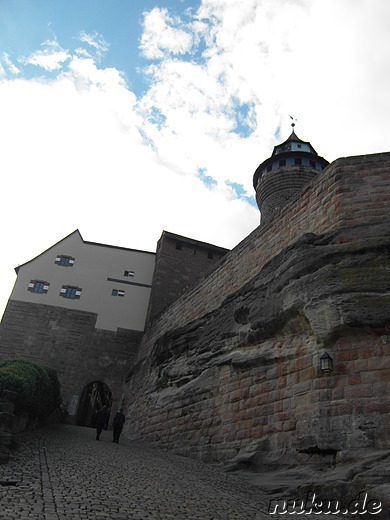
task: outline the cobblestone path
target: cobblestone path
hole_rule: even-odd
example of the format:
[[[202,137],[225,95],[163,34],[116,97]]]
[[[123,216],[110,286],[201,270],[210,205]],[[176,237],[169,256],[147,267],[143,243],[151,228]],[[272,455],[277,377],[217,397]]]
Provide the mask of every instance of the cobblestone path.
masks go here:
[[[0,518],[5,520],[108,520],[146,520],[150,519],[207,520],[257,520],[277,518],[285,518],[289,515],[270,515],[267,511],[266,501],[260,490],[247,484],[237,476],[225,473],[222,468],[157,450],[141,443],[133,443],[122,437],[119,444],[112,443],[112,431],[103,431],[99,443],[95,439],[95,431],[91,429],[60,424],[44,430],[37,430],[18,436],[19,447],[15,450],[8,465],[0,466]]]
[[[34,519],[44,520],[121,519],[125,520],[168,519],[261,519],[258,513],[265,508],[259,501],[254,490],[248,490],[246,484],[216,467],[151,448],[140,443],[133,443],[121,437],[119,444],[112,443],[112,432],[103,432],[99,442],[95,441],[95,431],[88,428],[61,425],[45,430],[38,430],[22,435],[19,441],[20,445],[14,452],[8,465],[0,466],[0,518],[10,520]]]

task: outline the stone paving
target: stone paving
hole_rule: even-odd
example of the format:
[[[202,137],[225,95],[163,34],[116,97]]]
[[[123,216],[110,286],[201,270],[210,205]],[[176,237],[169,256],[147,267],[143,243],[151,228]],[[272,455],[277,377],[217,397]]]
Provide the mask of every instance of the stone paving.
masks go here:
[[[289,515],[270,515],[267,511],[268,498],[261,494],[261,490],[246,483],[237,476],[224,472],[221,467],[207,464],[152,448],[144,444],[131,442],[122,436],[118,444],[112,443],[112,432],[103,430],[99,443],[95,439],[95,430],[67,425],[57,425],[46,429],[40,429],[17,436],[18,449],[14,450],[8,465],[0,466],[0,518],[10,520],[108,520],[145,520],[149,519],[210,520],[258,520],[269,518],[285,518]],[[322,515],[316,515],[312,518],[330,518]]]

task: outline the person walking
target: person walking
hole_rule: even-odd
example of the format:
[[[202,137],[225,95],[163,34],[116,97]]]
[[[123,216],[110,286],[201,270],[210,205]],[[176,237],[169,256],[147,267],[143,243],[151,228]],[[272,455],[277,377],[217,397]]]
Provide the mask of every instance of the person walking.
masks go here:
[[[109,413],[105,404],[97,414],[96,419],[96,440],[98,440],[99,442],[100,435],[104,427],[108,425],[109,417]]]
[[[123,426],[125,422],[125,416],[123,413],[122,409],[123,408],[119,409],[114,418],[113,423],[113,441],[111,442],[115,442],[118,443],[119,439]]]

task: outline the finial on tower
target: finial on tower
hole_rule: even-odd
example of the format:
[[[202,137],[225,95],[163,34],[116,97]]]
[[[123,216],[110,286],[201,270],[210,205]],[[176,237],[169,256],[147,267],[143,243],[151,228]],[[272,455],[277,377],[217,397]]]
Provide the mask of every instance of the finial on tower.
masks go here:
[[[297,119],[290,115],[289,116],[292,121],[291,125],[292,129],[292,133],[294,133],[295,122]]]

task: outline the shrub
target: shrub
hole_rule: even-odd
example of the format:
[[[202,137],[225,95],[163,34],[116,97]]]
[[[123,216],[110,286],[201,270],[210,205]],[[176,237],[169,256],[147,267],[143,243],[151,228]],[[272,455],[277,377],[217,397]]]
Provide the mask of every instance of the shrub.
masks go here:
[[[4,388],[18,393],[15,403],[15,413],[27,412],[31,421],[34,419],[45,420],[60,404],[61,400],[60,391],[60,387],[56,371],[50,368],[45,368],[24,360],[11,360],[0,363],[0,396]]]

